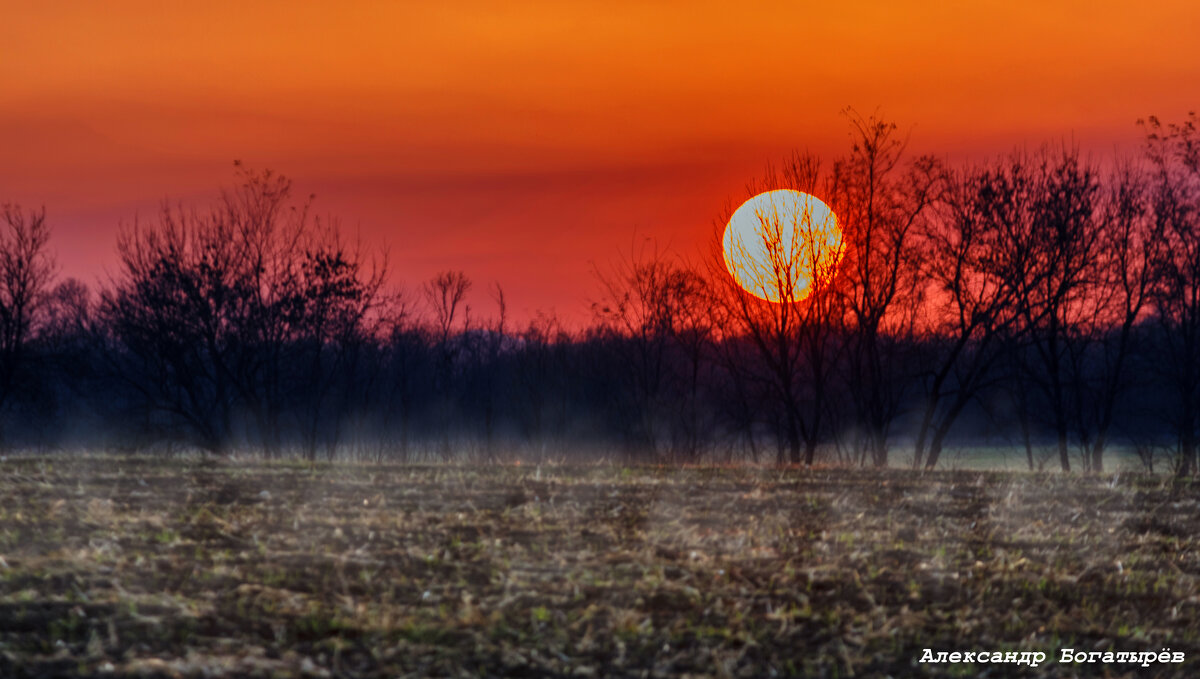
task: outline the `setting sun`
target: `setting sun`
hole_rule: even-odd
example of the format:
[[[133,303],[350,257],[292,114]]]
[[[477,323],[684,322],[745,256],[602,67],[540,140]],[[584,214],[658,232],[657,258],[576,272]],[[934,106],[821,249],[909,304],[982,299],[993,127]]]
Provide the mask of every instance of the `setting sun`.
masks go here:
[[[741,205],[730,218],[723,237],[724,261],[731,276],[747,292],[770,302],[798,302],[807,298],[816,287],[828,281],[834,273],[842,255],[842,233],[834,213],[822,200],[803,192],[785,189],[758,194]]]

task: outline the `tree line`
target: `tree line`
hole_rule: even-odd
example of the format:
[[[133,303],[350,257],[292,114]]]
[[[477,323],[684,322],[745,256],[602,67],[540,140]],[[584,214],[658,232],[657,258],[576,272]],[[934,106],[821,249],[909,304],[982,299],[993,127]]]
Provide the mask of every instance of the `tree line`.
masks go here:
[[[598,272],[590,326],[570,330],[546,314],[518,328],[509,322],[503,290],[493,285],[486,315],[467,305],[473,281],[451,269],[410,290],[389,285],[387,257],[345,237],[335,221],[318,217],[283,176],[239,168],[237,184],[206,209],[165,206],[154,219],[123,227],[117,240],[118,272],[94,289],[57,273],[45,211],[4,206],[0,226],[0,444],[9,449],[197,450],[333,458],[339,455],[404,460],[472,456],[487,460],[604,456],[666,462],[716,460],[936,467],[950,451],[987,447],[1014,451],[1028,466],[1101,471],[1113,449],[1136,452],[1148,466],[1164,458],[1180,473],[1196,473],[1200,400],[1200,136],[1196,114],[1177,124],[1143,120],[1144,150],[1136,157],[1097,162],[1066,146],[1021,151],[987,162],[954,166],[932,156],[911,157],[894,123],[850,113],[850,149],[830,162],[798,152],[751,184],[747,195],[788,187],[822,197],[836,213],[844,237],[837,270],[813,277],[811,293],[801,301],[771,304],[741,289],[725,269],[719,235],[731,212],[716,218],[712,250],[691,261],[643,243]],[[768,246],[779,299],[790,299],[796,272],[830,260],[814,252]],[[806,225],[763,214],[760,237],[776,243]]]

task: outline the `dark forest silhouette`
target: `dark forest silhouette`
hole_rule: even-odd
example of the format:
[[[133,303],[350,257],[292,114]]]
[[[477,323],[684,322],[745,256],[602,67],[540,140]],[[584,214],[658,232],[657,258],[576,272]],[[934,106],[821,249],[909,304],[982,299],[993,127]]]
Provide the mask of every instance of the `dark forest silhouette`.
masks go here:
[[[124,228],[118,239],[119,271],[94,291],[72,278],[56,282],[46,211],[5,206],[0,241],[0,432],[4,448],[242,452],[330,459],[340,455],[407,460],[467,455],[487,460],[603,456],[665,462],[744,460],[785,463],[895,464],[898,450],[916,467],[936,467],[950,448],[986,444],[1017,450],[1029,466],[1101,471],[1114,445],[1137,451],[1152,466],[1157,450],[1181,473],[1196,472],[1200,375],[1200,121],[1194,113],[1181,125],[1144,121],[1144,154],[1103,168],[1070,148],[1048,148],[956,168],[931,157],[908,158],[894,124],[851,115],[851,151],[830,163],[798,153],[749,189],[795,188],[821,196],[839,217],[847,250],[838,272],[802,302],[774,305],[744,293],[725,272],[717,249],[697,266],[647,244],[600,273],[592,326],[569,333],[552,317],[541,316],[521,329],[509,325],[503,291],[492,288],[495,310],[482,317],[465,304],[472,281],[462,272],[449,270],[411,291],[387,286],[387,259],[346,241],[335,223],[313,217],[310,201],[295,201],[287,178],[239,169],[238,184],[205,211],[166,206],[155,219]]]

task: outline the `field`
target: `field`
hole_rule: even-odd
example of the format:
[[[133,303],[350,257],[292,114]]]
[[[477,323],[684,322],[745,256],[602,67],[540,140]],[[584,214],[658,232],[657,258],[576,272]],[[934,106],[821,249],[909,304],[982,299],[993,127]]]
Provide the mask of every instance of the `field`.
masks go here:
[[[103,676],[203,677],[594,676],[1195,676],[1200,663],[1200,485],[1159,476],[1094,477],[1006,473],[578,466],[363,465],[89,457],[11,459],[0,462],[0,677]],[[924,650],[1045,652],[1042,664],[919,662]],[[1061,650],[1158,652],[1167,647],[1186,656],[1184,663],[1058,662]]]

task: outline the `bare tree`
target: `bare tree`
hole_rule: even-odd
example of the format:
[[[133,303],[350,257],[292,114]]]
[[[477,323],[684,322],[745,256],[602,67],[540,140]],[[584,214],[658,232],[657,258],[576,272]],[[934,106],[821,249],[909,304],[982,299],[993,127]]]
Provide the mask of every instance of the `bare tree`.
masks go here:
[[[1159,260],[1165,243],[1162,223],[1153,219],[1150,209],[1148,177],[1136,166],[1127,162],[1117,167],[1104,190],[1099,211],[1099,235],[1089,271],[1088,300],[1092,313],[1081,313],[1067,338],[1068,350],[1072,364],[1076,427],[1086,470],[1103,472],[1103,458],[1117,411],[1118,400],[1128,387],[1131,355],[1138,340],[1138,326],[1150,304],[1155,282],[1155,262]]]
[[[352,406],[362,404],[375,374],[358,381],[360,363],[366,359],[367,348],[381,335],[385,319],[377,312],[382,303],[381,291],[386,271],[386,261],[372,261],[369,270],[360,249],[343,242],[336,227],[313,229],[305,238],[293,291],[286,304],[290,307],[286,320],[294,330],[284,339],[289,363],[296,374],[291,376],[293,382],[305,385],[301,398],[304,415],[301,419],[306,456],[315,458],[319,442],[323,437],[329,458],[333,456],[340,438],[341,428]]]
[[[156,224],[146,227],[136,223],[118,238],[121,272],[101,297],[100,314],[112,342],[115,371],[168,426],[181,425],[190,438],[208,451],[228,451],[238,425],[253,427],[267,456],[279,454],[283,443],[284,415],[298,396],[324,395],[328,372],[320,366],[331,343],[343,342],[356,328],[372,305],[383,275],[382,265],[368,273],[356,254],[340,243],[335,231],[309,219],[307,202],[297,205],[290,201],[291,182],[273,173],[240,171],[241,184],[205,213],[164,207]]]
[[[379,407],[384,420],[390,423],[390,432],[394,437],[394,452],[402,462],[410,458],[415,429],[415,421],[422,399],[435,379],[436,362],[433,358],[433,339],[426,324],[422,323],[417,312],[418,303],[403,294],[397,294],[389,298],[383,320],[381,358],[382,381]]]
[[[517,409],[515,419],[527,442],[535,450],[538,461],[545,459],[550,442],[561,442],[565,434],[569,417],[573,366],[570,360],[571,337],[555,317],[539,313],[519,336],[520,349],[516,358]]]
[[[1002,355],[1001,340],[1017,321],[1013,308],[1031,263],[1030,233],[1018,225],[1023,216],[1014,210],[1019,186],[1003,168],[983,168],[958,174],[940,212],[942,218],[928,221],[923,235],[928,256],[922,269],[931,285],[928,304],[933,308],[922,341],[926,347],[927,372],[924,376],[924,403],[916,437],[913,462],[914,468],[935,468],[947,436],[964,409],[995,374],[993,368]]]
[[[754,243],[732,244],[731,263],[722,262],[724,252],[713,257],[712,278],[721,283],[718,315],[723,365],[736,382],[758,386],[768,400],[778,406],[778,421],[783,433],[776,462],[811,465],[825,433],[827,397],[835,363],[836,337],[841,321],[840,298],[833,293],[843,246],[840,238],[830,239],[831,227],[823,218],[815,218],[810,206],[774,205],[755,212]],[[751,197],[765,190],[789,189],[806,193],[832,192],[834,177],[822,178],[819,162],[814,155],[795,154],[778,173],[770,167],[760,184],[748,186]],[[725,270],[728,265],[740,272],[756,294],[747,291]],[[745,361],[746,344],[758,361]],[[765,254],[765,261],[758,261],[755,250]],[[718,222],[718,229],[724,230],[727,219]]]
[[[896,126],[873,116],[865,118],[850,110],[853,144],[850,156],[835,165],[833,201],[846,235],[845,285],[840,287],[847,308],[847,383],[855,415],[854,431],[860,455],[879,466],[887,465],[889,432],[916,374],[908,367],[912,359],[903,355],[914,339],[922,288],[918,277],[920,254],[918,234],[921,220],[943,192],[945,172],[938,160],[924,156],[904,164],[905,141],[896,137]]]
[[[5,204],[0,210],[3,223],[0,227],[0,413],[11,402],[19,390],[30,362],[30,343],[39,311],[46,301],[49,285],[54,275],[55,266],[48,249],[50,231],[45,219],[45,209],[25,211],[18,206]],[[0,431],[0,442],[4,437]]]
[[[1032,157],[1013,156],[1011,173],[1021,188],[1019,195],[1024,216],[1015,222],[1030,230],[1016,242],[1028,242],[1033,247],[1034,265],[1026,270],[1017,304],[1028,349],[1026,368],[1048,403],[1062,471],[1070,471],[1069,441],[1072,403],[1069,397],[1074,377],[1071,371],[1070,354],[1072,343],[1084,341],[1078,334],[1087,319],[1096,313],[1097,303],[1094,286],[1101,223],[1098,217],[1099,179],[1097,170],[1080,158],[1077,149],[1053,151],[1047,149]]]
[[[472,285],[470,280],[462,271],[445,271],[436,275],[421,288],[428,304],[434,315],[435,327],[441,342],[448,343],[454,333],[455,321],[460,319],[464,329],[470,326],[470,309],[466,302],[466,296]]]
[[[685,433],[682,449],[671,430],[686,429],[687,411],[694,406],[699,394],[698,376],[703,360],[703,343],[707,332],[703,315],[705,287],[697,275],[652,244],[634,250],[610,272],[595,271],[601,287],[601,298],[592,305],[593,315],[608,333],[608,343],[618,354],[617,359],[625,368],[622,372],[629,397],[628,410],[633,427],[629,443],[634,451],[656,457],[666,445],[670,456],[694,457],[697,452],[695,442]]]
[[[470,333],[467,339],[467,350],[470,356],[471,372],[464,397],[465,405],[477,412],[482,441],[482,456],[489,461],[495,461],[498,457],[496,448],[498,429],[500,392],[506,381],[503,376],[506,371],[505,358],[510,348],[510,339],[508,335],[508,312],[507,301],[502,287],[496,282],[489,291],[498,311],[496,317]]]
[[[452,453],[450,435],[451,423],[455,406],[454,397],[458,365],[463,352],[464,344],[461,340],[466,337],[471,327],[470,308],[465,301],[472,284],[469,278],[461,271],[445,271],[436,275],[421,288],[426,302],[433,315],[436,343],[437,363],[435,389],[438,401],[436,410],[440,431],[440,454],[447,459]],[[460,329],[455,330],[457,321]]]
[[[155,419],[167,420],[163,428],[181,427],[201,447],[214,452],[226,451],[230,443],[235,395],[230,354],[235,348],[227,330],[235,298],[245,296],[222,274],[229,263],[238,261],[226,250],[234,242],[226,224],[215,228],[210,242],[204,235],[208,229],[191,221],[189,216],[164,209],[158,229],[145,229],[136,223],[117,240],[122,263],[120,278],[102,292],[100,313],[104,329],[110,334],[112,374],[137,393],[149,429]]]
[[[1156,117],[1150,117],[1144,124],[1147,134],[1147,154],[1153,168],[1151,183],[1151,208],[1156,229],[1161,230],[1163,246],[1156,252],[1153,309],[1159,327],[1157,352],[1165,379],[1173,393],[1172,425],[1175,430],[1181,462],[1179,470],[1182,475],[1200,471],[1197,459],[1197,418],[1200,407],[1200,118],[1193,111],[1184,123],[1163,125]]]
[[[714,426],[706,411],[708,403],[708,386],[713,378],[713,347],[715,339],[714,297],[707,281],[691,267],[683,266],[683,274],[675,277],[675,295],[680,304],[677,322],[674,326],[672,334],[675,358],[674,364],[680,398],[674,399],[672,452],[686,460],[697,460],[702,453],[707,441],[711,441]]]

